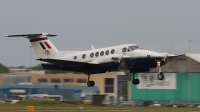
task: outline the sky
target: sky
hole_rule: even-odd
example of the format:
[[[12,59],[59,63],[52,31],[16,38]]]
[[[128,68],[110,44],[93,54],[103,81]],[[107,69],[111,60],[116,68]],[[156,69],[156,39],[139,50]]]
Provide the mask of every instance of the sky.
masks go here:
[[[163,52],[176,54],[192,52],[193,53],[200,53],[200,6],[200,0],[123,0],[0,0],[0,62],[6,66],[10,67],[25,66],[27,67],[39,64],[36,56],[32,48],[30,48],[31,44],[27,39],[21,37],[9,38],[4,36],[14,34],[48,33],[55,34],[59,36],[50,38],[51,42],[56,46],[58,50],[64,51],[89,50],[91,49],[90,45],[94,45],[95,48],[99,48],[124,44],[136,44],[144,49],[151,50],[158,52]],[[193,40],[190,42],[191,46],[191,50],[189,50],[189,40]]]

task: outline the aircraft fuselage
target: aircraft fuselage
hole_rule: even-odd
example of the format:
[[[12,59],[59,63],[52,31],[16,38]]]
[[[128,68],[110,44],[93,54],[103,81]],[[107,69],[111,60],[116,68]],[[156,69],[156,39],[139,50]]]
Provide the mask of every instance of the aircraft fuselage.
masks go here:
[[[83,72],[87,74],[92,74],[109,72],[116,71],[133,70],[137,68],[138,68],[138,70],[143,70],[144,68],[145,72],[148,68],[153,68],[157,66],[156,60],[160,60],[163,59],[163,54],[148,50],[144,50],[138,47],[134,49],[128,48],[131,46],[138,46],[134,44],[124,44],[126,45],[122,45],[116,46],[103,48],[90,50],[84,51],[82,51],[68,55],[60,57],[57,59],[64,60],[77,61],[81,62],[98,63],[94,66],[83,66],[79,68],[78,67],[62,66],[54,64],[44,64],[42,63],[43,68],[46,69],[62,70]],[[138,71],[136,70],[135,70],[136,73]]]

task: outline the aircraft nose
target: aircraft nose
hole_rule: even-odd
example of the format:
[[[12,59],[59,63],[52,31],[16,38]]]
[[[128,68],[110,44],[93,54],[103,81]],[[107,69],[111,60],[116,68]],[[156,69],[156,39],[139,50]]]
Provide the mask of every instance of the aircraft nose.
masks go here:
[[[144,57],[151,58],[160,58],[158,59],[163,58],[165,57],[160,53],[148,50],[138,50],[134,52],[133,57],[141,57],[146,58]]]

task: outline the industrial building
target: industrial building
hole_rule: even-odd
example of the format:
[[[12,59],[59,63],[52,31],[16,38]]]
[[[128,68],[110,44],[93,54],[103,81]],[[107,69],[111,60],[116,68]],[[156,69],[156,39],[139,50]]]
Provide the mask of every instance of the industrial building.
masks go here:
[[[74,74],[70,73],[56,74],[44,74],[43,72],[40,74],[33,72],[32,73],[26,72],[11,72],[13,73],[0,74],[0,90],[3,84],[4,85],[11,85],[14,87],[16,87],[12,85],[22,84],[25,83],[38,84],[45,85],[43,86],[50,84],[54,85],[57,84],[61,84],[67,86],[73,86],[75,89],[79,87],[86,87],[91,89],[93,88],[88,87],[86,83],[87,81],[87,76],[84,74]],[[112,98],[114,97],[114,74],[94,74],[96,75],[91,75],[91,80],[94,80],[95,82],[95,88],[98,88],[99,92],[99,94],[106,95]]]
[[[55,86],[55,84],[19,84],[15,85],[11,84],[1,84],[0,87],[0,98],[5,98],[18,99],[18,95],[23,95],[40,94],[58,95],[59,95],[63,96],[63,100],[81,100],[84,94],[84,99],[89,100],[91,100],[93,94],[94,95],[99,94],[99,89],[96,87],[78,86],[69,86],[61,84]]]
[[[163,80],[158,80],[157,77],[156,69],[152,69],[151,72],[153,73],[138,73],[137,76],[140,80],[140,84],[136,86],[131,84],[131,99],[134,100],[153,100],[182,101],[192,102],[193,101],[200,101],[200,55],[198,54],[185,54],[187,55],[176,58],[170,61],[167,65],[162,67],[163,72],[167,72],[165,74],[165,79]]]

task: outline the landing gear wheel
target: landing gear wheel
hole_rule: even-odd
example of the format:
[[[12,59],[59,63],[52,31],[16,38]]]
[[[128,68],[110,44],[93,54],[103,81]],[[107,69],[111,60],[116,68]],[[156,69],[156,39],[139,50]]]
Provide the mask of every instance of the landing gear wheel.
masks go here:
[[[95,82],[93,81],[91,81],[92,85],[92,88],[95,84]]]
[[[88,80],[87,85],[88,87],[92,87],[96,84],[95,83],[94,81],[90,81],[90,74],[88,74]]]
[[[87,84],[88,87],[92,86],[91,85],[91,81],[88,81]]]
[[[141,82],[140,81],[139,79],[133,79],[132,82],[132,84],[137,85]]]
[[[159,80],[163,80],[164,79],[164,75],[161,71],[160,73],[158,73],[157,77]]]
[[[96,84],[95,83],[94,81],[88,81],[87,84],[87,86],[92,87]]]
[[[133,77],[132,84],[137,85],[140,83],[140,80],[135,78],[135,73],[133,73]]]

